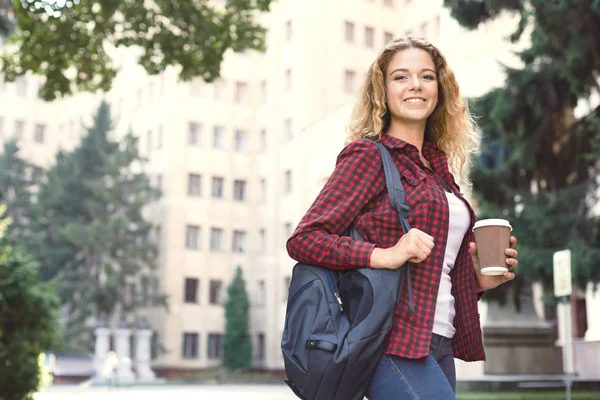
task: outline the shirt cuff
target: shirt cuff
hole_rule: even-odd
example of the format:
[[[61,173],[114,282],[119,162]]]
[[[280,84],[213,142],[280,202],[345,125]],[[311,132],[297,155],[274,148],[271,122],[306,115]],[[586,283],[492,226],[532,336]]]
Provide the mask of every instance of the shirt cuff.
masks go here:
[[[357,268],[370,267],[370,261],[372,253],[376,245],[373,243],[359,241],[355,241],[352,247],[352,251],[349,254],[346,264],[347,268]]]

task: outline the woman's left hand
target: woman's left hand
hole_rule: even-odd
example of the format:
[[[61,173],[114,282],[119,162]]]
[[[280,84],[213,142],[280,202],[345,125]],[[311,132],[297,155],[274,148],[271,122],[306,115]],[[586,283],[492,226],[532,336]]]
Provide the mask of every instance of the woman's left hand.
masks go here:
[[[508,268],[508,272],[504,272],[504,274],[495,276],[482,275],[480,272],[480,267],[477,252],[476,244],[473,242],[470,243],[470,251],[475,271],[476,282],[478,286],[477,291],[480,292],[486,290],[492,289],[515,278],[515,274],[511,271],[518,266],[518,262],[517,258],[518,254],[516,247],[517,241],[515,237],[511,236],[510,239],[510,248],[505,250],[506,260],[506,265]]]

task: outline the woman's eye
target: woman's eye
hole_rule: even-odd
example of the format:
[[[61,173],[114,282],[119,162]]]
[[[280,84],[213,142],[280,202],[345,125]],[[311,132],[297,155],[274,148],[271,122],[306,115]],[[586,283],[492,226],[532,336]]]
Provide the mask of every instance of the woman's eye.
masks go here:
[[[435,76],[431,75],[424,75],[423,78],[426,79],[431,80],[435,80]]]
[[[393,79],[395,80],[399,80],[406,79],[406,76],[397,76]]]

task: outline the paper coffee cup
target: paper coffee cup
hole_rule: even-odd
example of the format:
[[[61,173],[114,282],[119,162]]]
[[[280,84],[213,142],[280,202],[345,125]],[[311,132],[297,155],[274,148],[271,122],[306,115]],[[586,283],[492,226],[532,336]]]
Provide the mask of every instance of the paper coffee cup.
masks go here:
[[[475,222],[473,229],[481,273],[484,275],[502,275],[509,270],[506,265],[506,257],[505,250],[510,247],[510,239],[512,228],[508,220],[500,219],[485,219]]]

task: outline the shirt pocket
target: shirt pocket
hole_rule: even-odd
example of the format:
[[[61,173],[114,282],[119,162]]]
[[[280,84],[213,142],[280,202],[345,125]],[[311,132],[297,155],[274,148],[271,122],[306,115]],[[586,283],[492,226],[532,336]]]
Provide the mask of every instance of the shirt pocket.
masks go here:
[[[373,208],[360,217],[360,227],[366,232],[368,232],[369,241],[381,247],[389,247],[394,245],[403,234],[400,218],[396,209],[392,207],[386,187],[377,198]],[[401,178],[405,196],[405,203],[411,208],[421,200],[417,198],[420,191],[420,186],[427,177],[425,173],[421,171],[413,171],[406,169],[401,169]],[[409,222],[412,218],[412,211],[409,215]]]

